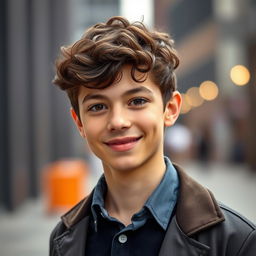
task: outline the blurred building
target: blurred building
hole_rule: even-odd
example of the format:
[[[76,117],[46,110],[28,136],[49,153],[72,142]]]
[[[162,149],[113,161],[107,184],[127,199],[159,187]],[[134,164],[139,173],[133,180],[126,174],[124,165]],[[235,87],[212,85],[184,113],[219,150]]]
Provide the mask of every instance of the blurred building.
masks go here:
[[[0,147],[0,207],[10,210],[14,209],[28,197],[38,197],[40,190],[40,182],[42,168],[48,163],[63,158],[78,156],[86,157],[81,148],[81,143],[69,116],[69,103],[67,97],[51,84],[54,73],[54,61],[61,45],[68,44],[81,35],[84,29],[93,23],[103,20],[110,16],[119,14],[118,0],[18,0],[1,0],[0,5],[0,49],[1,53],[0,66],[0,82],[1,86],[0,101],[1,106]]]
[[[254,114],[256,109],[255,65],[256,59],[255,54],[256,50],[255,46],[256,38],[255,28],[256,20],[256,1],[210,0],[175,0],[169,1],[161,0],[155,2],[155,26],[164,31],[169,31],[175,41],[181,62],[178,72],[178,89],[183,93],[184,107],[181,119],[192,130],[196,144],[202,143],[211,145],[209,155],[210,160],[245,162],[249,163],[252,168],[256,169],[256,142],[255,131],[256,127]],[[237,70],[235,74],[239,80],[243,80],[247,74],[248,78],[243,84],[232,80],[231,70],[238,65],[245,69],[244,72]],[[215,86],[215,97],[211,97],[207,100],[200,95],[203,81],[208,95],[211,88]],[[195,157],[199,157],[195,151]]]

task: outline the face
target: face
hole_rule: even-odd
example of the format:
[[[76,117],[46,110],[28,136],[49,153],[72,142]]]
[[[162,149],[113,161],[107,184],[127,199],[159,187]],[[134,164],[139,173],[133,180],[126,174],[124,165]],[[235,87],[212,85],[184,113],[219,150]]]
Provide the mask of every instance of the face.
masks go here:
[[[73,110],[72,115],[81,135],[86,139],[91,150],[102,160],[104,167],[119,171],[127,171],[136,169],[146,164],[157,165],[157,161],[163,158],[163,149],[164,127],[173,125],[178,116],[181,101],[179,92],[174,92],[173,97],[164,110],[162,98],[160,90],[149,77],[143,83],[137,83],[131,78],[130,71],[130,67],[125,67],[122,71],[122,77],[120,81],[105,89],[92,89],[81,87],[78,98],[80,114],[80,121]]]

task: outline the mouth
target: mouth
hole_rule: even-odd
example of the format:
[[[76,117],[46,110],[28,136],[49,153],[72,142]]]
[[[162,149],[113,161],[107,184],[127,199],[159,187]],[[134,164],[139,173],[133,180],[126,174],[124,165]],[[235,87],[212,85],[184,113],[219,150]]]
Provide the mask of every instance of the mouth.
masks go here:
[[[137,143],[142,137],[142,136],[138,137],[126,137],[113,139],[106,142],[105,144],[113,150],[118,152],[122,152],[132,150],[130,149],[134,148]]]

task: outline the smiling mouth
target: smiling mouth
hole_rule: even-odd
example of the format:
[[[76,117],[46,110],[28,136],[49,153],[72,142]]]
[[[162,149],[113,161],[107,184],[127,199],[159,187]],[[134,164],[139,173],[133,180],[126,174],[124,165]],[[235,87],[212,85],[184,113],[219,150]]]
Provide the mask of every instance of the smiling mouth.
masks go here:
[[[118,152],[122,152],[132,150],[130,149],[134,148],[137,143],[142,137],[142,136],[138,137],[131,137],[119,138],[111,140],[105,143],[108,146],[113,150]]]

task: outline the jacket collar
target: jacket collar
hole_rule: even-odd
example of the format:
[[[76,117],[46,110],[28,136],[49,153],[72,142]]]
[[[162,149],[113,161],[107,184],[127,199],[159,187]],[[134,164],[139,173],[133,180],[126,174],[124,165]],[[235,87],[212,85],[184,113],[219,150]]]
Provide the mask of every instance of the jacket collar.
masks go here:
[[[94,189],[90,194],[81,201],[67,212],[61,218],[63,222],[67,228],[70,228],[76,224],[85,217],[89,217],[90,213],[90,211],[93,195]]]
[[[177,224],[177,220],[175,216],[171,219],[171,221],[163,241],[159,252],[159,256],[167,256],[171,255],[188,256],[209,255],[209,251],[212,249],[209,246],[198,241],[185,235]]]
[[[182,230],[186,235],[190,236],[194,234],[218,223],[224,221],[224,216],[219,207],[212,193],[207,189],[203,186],[198,183],[184,172],[180,166],[174,165],[177,171],[180,179],[180,193],[177,204],[176,216],[177,222]]]
[[[68,256],[75,255],[80,256],[85,255],[85,249],[87,236],[88,232],[87,233],[89,222],[89,217],[85,217],[80,220],[79,223],[75,224],[72,227],[68,229],[63,233],[55,238],[53,242],[54,244],[55,252],[56,250],[58,256]]]
[[[174,164],[174,168],[175,167],[179,176],[180,184],[180,189],[177,204],[176,216],[177,222],[182,231],[187,235],[190,236],[200,231],[218,223],[224,220],[224,217],[214,197],[211,192],[187,175],[179,166]],[[93,190],[92,193],[86,198],[64,215],[63,214],[62,219],[67,228],[72,227],[85,217],[90,215],[90,208],[92,200]]]

